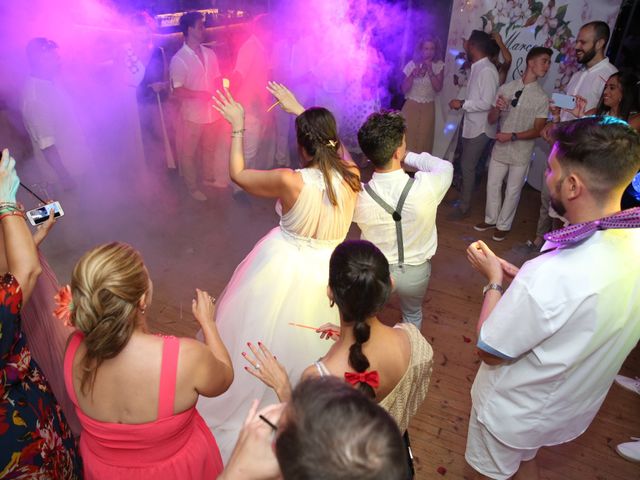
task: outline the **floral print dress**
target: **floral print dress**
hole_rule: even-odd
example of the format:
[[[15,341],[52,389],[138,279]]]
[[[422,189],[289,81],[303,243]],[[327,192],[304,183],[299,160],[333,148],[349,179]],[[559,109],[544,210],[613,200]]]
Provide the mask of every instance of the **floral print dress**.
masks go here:
[[[74,438],[68,426],[61,409],[40,369],[31,356],[20,327],[20,311],[22,304],[22,291],[16,279],[10,273],[0,277],[0,479],[26,478],[33,479],[80,479],[81,465]]]

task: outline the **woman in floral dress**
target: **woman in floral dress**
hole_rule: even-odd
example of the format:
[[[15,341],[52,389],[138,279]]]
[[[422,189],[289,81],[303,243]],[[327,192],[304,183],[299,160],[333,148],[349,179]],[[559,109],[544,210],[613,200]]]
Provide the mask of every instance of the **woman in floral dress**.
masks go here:
[[[23,304],[28,301],[40,272],[37,251],[21,210],[14,200],[20,182],[14,169],[16,163],[9,155],[8,151],[4,149],[0,163],[0,227],[5,240],[2,255],[6,256],[10,273],[0,275],[0,479],[22,478],[45,479],[80,479],[80,462],[74,439],[60,407],[40,369],[32,358],[21,330],[20,313]]]

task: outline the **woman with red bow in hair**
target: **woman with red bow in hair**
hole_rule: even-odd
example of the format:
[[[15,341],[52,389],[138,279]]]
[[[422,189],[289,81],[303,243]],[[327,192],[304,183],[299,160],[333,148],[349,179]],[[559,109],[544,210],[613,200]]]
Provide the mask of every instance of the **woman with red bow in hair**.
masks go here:
[[[414,415],[426,396],[432,368],[433,358],[432,348],[416,327],[408,323],[399,323],[393,328],[383,324],[376,316],[386,304],[393,287],[388,261],[380,250],[368,241],[345,241],[336,247],[330,259],[328,294],[331,305],[337,305],[340,315],[340,326],[326,324],[319,328],[322,338],[332,338],[335,342],[326,355],[303,371],[302,378],[331,375],[341,377],[378,402],[397,422],[401,432],[406,431],[410,419]],[[267,348],[260,343],[256,346],[248,344],[254,356],[244,354],[250,365],[245,369],[274,389],[281,401],[287,401],[291,394],[291,385],[285,370]]]

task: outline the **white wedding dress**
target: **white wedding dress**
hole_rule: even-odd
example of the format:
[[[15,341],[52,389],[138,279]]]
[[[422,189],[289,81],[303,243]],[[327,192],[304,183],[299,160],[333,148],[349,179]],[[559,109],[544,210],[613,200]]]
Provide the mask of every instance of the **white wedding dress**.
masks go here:
[[[200,397],[197,408],[214,434],[224,461],[227,461],[236,442],[239,431],[254,399],[259,399],[262,406],[278,402],[277,398],[271,389],[243,369],[247,363],[240,353],[248,351],[247,342],[263,342],[286,368],[293,385],[297,383],[303,370],[325,353],[331,345],[312,330],[289,325],[290,322],[317,327],[327,322],[339,323],[338,307],[331,308],[327,295],[329,260],[334,248],[343,241],[349,229],[357,196],[338,174],[334,174],[332,182],[338,203],[335,207],[329,201],[322,173],[314,168],[298,170],[305,184],[293,207],[283,215],[279,201],[275,208],[281,216],[280,224],[261,239],[237,268],[217,303],[216,322],[223,341],[228,349],[233,363],[235,377],[230,389],[224,394],[215,398]]]

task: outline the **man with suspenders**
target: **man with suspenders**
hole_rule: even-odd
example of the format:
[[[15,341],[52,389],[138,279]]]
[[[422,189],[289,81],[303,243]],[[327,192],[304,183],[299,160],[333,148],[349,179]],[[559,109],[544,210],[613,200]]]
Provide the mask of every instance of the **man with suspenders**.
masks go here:
[[[359,194],[353,220],[359,227],[362,233],[361,238],[373,242],[387,257],[400,301],[403,321],[413,323],[420,330],[422,321],[422,304],[427,288],[431,271],[430,260],[437,248],[437,235],[435,223],[437,207],[452,183],[453,167],[451,163],[426,153],[406,152],[405,129],[405,120],[397,112],[381,112],[370,115],[358,132],[358,141],[363,152],[376,168],[370,181]],[[412,179],[402,168],[403,163],[418,170]]]

